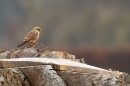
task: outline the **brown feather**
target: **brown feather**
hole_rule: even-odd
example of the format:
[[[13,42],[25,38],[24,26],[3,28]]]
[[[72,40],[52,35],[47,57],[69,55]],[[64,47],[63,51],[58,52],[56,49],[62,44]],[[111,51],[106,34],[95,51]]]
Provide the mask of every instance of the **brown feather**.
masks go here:
[[[34,43],[33,42],[35,43],[39,37],[40,31],[41,31],[40,27],[34,27],[36,28],[32,28],[34,29],[27,33],[27,34],[23,40],[23,42],[19,45],[17,46],[20,47],[29,42],[32,43],[30,42]]]

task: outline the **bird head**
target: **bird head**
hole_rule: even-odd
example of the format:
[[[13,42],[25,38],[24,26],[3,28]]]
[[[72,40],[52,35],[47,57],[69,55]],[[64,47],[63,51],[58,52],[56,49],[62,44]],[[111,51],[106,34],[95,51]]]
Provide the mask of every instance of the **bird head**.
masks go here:
[[[40,27],[39,27],[34,27],[33,30],[38,30],[40,33],[41,29]]]

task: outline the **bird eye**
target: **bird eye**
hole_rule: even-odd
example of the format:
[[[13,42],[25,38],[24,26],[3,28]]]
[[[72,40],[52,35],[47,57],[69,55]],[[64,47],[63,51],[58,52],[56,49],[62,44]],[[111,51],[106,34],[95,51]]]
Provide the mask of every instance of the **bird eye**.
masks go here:
[[[39,27],[37,30],[40,31]]]

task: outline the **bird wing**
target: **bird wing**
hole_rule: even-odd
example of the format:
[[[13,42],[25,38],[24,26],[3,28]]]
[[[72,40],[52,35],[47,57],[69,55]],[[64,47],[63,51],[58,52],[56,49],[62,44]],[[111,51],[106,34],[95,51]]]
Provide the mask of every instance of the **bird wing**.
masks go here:
[[[38,35],[38,32],[35,30],[30,31],[32,32],[27,33],[27,34],[23,41],[26,41],[35,40],[37,35]]]

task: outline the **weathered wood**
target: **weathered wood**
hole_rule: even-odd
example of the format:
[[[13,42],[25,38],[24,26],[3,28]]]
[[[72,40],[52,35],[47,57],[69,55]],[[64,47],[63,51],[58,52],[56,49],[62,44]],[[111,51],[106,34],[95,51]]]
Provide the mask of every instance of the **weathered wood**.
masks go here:
[[[102,68],[94,67],[94,66],[91,66],[86,64],[82,64],[82,63],[74,62],[75,61],[65,60],[65,59],[51,59],[51,58],[14,58],[14,59],[0,59],[0,64],[2,65],[0,66],[1,68],[25,67],[25,66],[36,66],[36,65],[56,65],[55,67],[55,70],[57,68],[57,70],[60,70],[61,69],[62,70],[62,67],[61,66],[64,65],[63,67],[65,68],[63,68],[64,70],[67,70],[67,71],[72,71],[72,72],[79,72],[79,73],[89,73],[90,71],[91,73],[106,74],[111,76],[118,77],[122,74],[122,72],[113,72],[113,71],[109,71],[109,70],[101,69]],[[59,67],[57,65],[59,65]],[[61,68],[59,68],[60,66]]]
[[[0,70],[0,82],[1,86],[9,86],[7,85],[16,86],[44,86],[42,85],[47,86],[80,86],[129,86],[130,84],[130,76],[128,74],[124,73],[122,73],[119,77],[115,77],[110,75],[97,73],[87,72],[82,73],[84,72],[68,71],[70,70],[64,71],[56,71],[51,69],[54,69],[50,66],[52,65],[46,65],[42,66],[34,66],[18,68],[5,68]],[[112,70],[111,72],[113,72]]]
[[[62,78],[67,84],[69,86],[128,86],[130,85],[126,85],[126,84],[123,79],[124,78],[120,79],[115,77],[113,77],[109,75],[104,74],[94,73],[89,72],[85,73],[72,72],[64,71],[60,71],[59,74]]]
[[[59,71],[67,71],[67,66],[66,65],[62,65],[52,64],[53,65],[53,69]]]
[[[43,66],[28,67],[19,68],[23,73],[26,77],[32,86],[67,86],[64,81],[57,73],[55,70],[50,70],[54,68],[51,67],[51,65],[41,65]]]
[[[35,66],[31,67],[30,65],[30,67],[14,68],[9,68],[1,69],[0,72],[0,86],[66,86],[65,82],[62,79],[57,73],[55,70],[50,70],[53,68],[49,65],[46,65],[42,66]]]
[[[47,50],[48,51],[42,51],[38,49],[34,48],[25,48],[23,49],[16,49],[8,51],[1,51],[0,54],[0,86],[130,86],[130,76],[126,73],[121,72],[117,71],[108,70],[96,67],[90,65],[84,64],[82,63],[85,63],[83,59],[75,59],[75,56],[67,53],[66,52],[54,51],[51,52]],[[8,58],[13,58],[11,59],[6,59]],[[30,58],[25,58],[25,57],[29,57]],[[68,59],[70,60],[65,60]]]
[[[9,69],[0,69],[0,86],[31,86],[24,74],[20,71],[18,70],[20,69],[15,68],[11,68]]]

